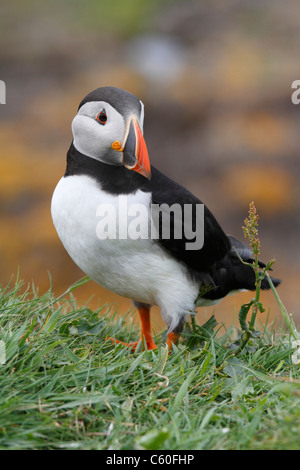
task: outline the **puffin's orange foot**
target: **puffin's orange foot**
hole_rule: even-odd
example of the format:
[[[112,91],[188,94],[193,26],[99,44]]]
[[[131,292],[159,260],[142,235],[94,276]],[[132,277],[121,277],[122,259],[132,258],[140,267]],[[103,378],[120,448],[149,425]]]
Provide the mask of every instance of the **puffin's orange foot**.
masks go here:
[[[178,340],[180,335],[176,333],[172,332],[167,335],[167,344],[169,348],[169,350],[172,350],[173,348],[173,344],[177,344]]]
[[[116,344],[122,344],[126,346],[128,348],[132,349],[132,351],[135,351],[137,347],[141,340],[143,343],[143,350],[145,350],[144,342],[142,338],[139,341],[130,343],[126,343],[122,341],[116,339],[112,337],[108,337],[104,339],[106,340],[110,340]],[[150,340],[146,340],[147,350],[150,350],[157,349],[157,347],[153,340],[152,339]]]
[[[157,349],[157,345],[155,343],[151,338],[150,340],[146,340],[147,350],[152,350]]]
[[[122,344],[129,348],[133,348],[131,349],[135,350],[138,344],[138,342],[128,343],[118,340],[112,337],[108,337],[104,339],[107,340],[109,340],[113,342],[115,344]]]
[[[150,309],[147,307],[141,307],[138,309],[141,323],[141,337],[139,341],[132,343],[126,343],[111,337],[105,339],[110,340],[116,344],[120,343],[131,349],[135,351],[138,345],[141,341],[145,351],[145,344],[148,350],[158,349],[152,337],[150,326]]]

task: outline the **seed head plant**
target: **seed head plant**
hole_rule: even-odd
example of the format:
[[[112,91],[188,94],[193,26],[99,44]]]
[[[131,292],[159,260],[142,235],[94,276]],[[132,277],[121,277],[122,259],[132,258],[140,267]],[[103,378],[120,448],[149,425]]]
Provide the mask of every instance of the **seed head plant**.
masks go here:
[[[240,325],[243,332],[241,342],[236,354],[238,354],[246,345],[251,337],[259,336],[261,334],[257,331],[255,331],[255,322],[258,311],[262,313],[265,310],[260,300],[261,284],[267,273],[276,260],[273,259],[269,261],[266,266],[262,266],[258,258],[260,254],[260,240],[258,234],[258,224],[259,216],[253,201],[249,204],[249,215],[245,220],[242,228],[246,239],[248,239],[254,258],[253,263],[249,263],[242,260],[241,261],[254,269],[255,276],[255,298],[253,298],[247,303],[242,305],[239,314]],[[247,325],[246,318],[248,313],[251,308],[252,312],[250,321]]]

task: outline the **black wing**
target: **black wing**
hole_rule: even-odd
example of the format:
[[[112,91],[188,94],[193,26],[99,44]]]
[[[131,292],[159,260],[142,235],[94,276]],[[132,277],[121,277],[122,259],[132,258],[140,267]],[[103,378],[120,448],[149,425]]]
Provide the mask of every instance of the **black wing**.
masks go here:
[[[120,166],[108,165],[81,154],[72,143],[67,155],[67,167],[65,176],[84,174],[91,176],[100,184],[101,189],[113,195],[126,194],[131,194],[138,190],[152,193],[152,203],[160,205],[165,204],[169,206],[179,203],[184,214],[184,205],[189,204],[193,207],[192,220],[192,230],[196,231],[196,206],[203,203],[186,189],[163,174],[153,166],[151,167],[152,177],[149,182],[144,176]],[[185,219],[176,220],[171,212],[170,229],[170,238],[159,237],[158,242],[175,257],[185,263],[189,269],[198,272],[206,271],[213,266],[216,262],[224,257],[231,247],[230,241],[223,231],[210,211],[205,206],[204,211],[204,246],[198,250],[186,250],[186,244],[194,241],[185,236],[184,229]],[[174,226],[178,227],[178,223],[183,225],[182,238],[177,240],[174,236]]]
[[[187,224],[191,226],[194,233],[197,231],[196,222],[200,222],[197,218],[196,207],[199,204],[203,204],[199,199],[186,189],[164,175],[157,168],[152,167],[152,177],[147,186],[147,190],[151,188],[152,196],[152,204],[160,206],[166,203],[169,207],[175,204],[180,205],[182,210],[179,214],[181,220],[177,220],[178,213],[170,212],[170,238],[164,238],[162,231],[162,224],[159,225],[159,237],[158,242],[175,257],[184,262],[192,271],[201,272],[210,268],[219,260],[223,258],[230,249],[231,245],[229,239],[223,231],[213,215],[205,205],[204,208],[204,235],[204,245],[199,249],[187,249],[188,245],[195,242],[196,238],[190,240],[190,233],[186,233],[185,228]],[[178,239],[174,235],[174,227],[179,226],[176,224],[182,224],[182,237]],[[185,213],[185,205],[190,205],[192,216],[184,217]]]
[[[252,291],[256,290],[256,280],[254,271],[251,265],[254,261],[251,249],[238,240],[231,236],[229,236],[231,243],[231,248],[222,260],[218,261],[210,271],[210,275],[212,282],[212,287],[206,294],[205,291],[201,297],[212,300],[223,298],[229,293],[236,290],[246,289]],[[261,289],[268,289],[270,288],[268,280],[264,278],[261,283]],[[281,283],[280,279],[275,278],[271,278],[274,285],[276,287]],[[265,267],[264,263],[260,261],[258,263],[261,268]]]

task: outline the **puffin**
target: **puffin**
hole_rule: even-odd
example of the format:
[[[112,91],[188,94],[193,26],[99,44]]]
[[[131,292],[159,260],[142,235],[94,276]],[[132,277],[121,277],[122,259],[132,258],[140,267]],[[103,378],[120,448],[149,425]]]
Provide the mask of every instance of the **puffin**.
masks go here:
[[[147,351],[158,348],[153,338],[150,320],[150,310],[153,305],[158,306],[167,328],[166,343],[170,350],[178,341],[188,314],[195,314],[196,307],[213,305],[229,294],[245,290],[255,291],[255,274],[249,263],[253,263],[253,255],[250,248],[232,236],[225,233],[208,207],[187,189],[164,174],[151,164],[143,132],[144,116],[144,106],[141,100],[130,92],[115,87],[105,86],[92,91],[80,102],[77,113],[72,122],[73,139],[67,154],[66,171],[55,188],[51,202],[51,214],[56,231],[64,247],[77,266],[93,280],[105,288],[121,296],[131,299],[138,311],[141,325],[141,339],[133,343],[125,343],[113,338],[105,338],[135,350],[140,340]],[[260,288],[269,289],[269,282],[264,279]],[[280,280],[272,278],[275,287],[279,286]]]

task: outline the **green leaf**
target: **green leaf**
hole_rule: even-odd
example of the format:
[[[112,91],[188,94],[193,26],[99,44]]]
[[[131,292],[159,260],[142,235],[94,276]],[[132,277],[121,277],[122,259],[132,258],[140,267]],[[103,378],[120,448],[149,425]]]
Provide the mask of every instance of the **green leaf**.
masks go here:
[[[254,393],[254,389],[252,383],[252,378],[250,375],[246,375],[245,377],[240,380],[234,380],[234,385],[231,390],[231,394],[233,399],[236,399],[244,395],[247,395],[251,393]]]
[[[152,429],[142,436],[140,438],[136,439],[136,443],[138,448],[143,448],[149,450],[155,450],[161,448],[162,445],[165,441],[170,435],[170,430],[166,427],[164,427],[160,429]]]
[[[206,372],[209,366],[211,358],[212,355],[210,351],[205,351],[206,353],[206,357],[203,362],[201,366],[201,375],[204,375]]]
[[[164,369],[165,368],[169,353],[169,348],[167,345],[163,350],[160,361],[159,362],[157,368],[157,372],[158,374],[162,374]]]
[[[224,368],[224,373],[225,371],[227,375],[231,377],[235,377],[239,376],[240,377],[245,375],[245,367],[243,362],[236,357],[231,357]]]
[[[181,386],[175,398],[174,403],[174,407],[175,409],[179,407],[182,402],[190,384],[195,376],[198,370],[196,367],[188,376]]]
[[[130,397],[127,397],[125,401],[121,404],[121,411],[124,417],[127,421],[130,421],[131,419],[131,415],[133,404],[134,399]]]
[[[97,318],[97,321],[90,322],[83,318],[78,319],[80,320],[74,320],[70,322],[64,323],[59,329],[59,333],[66,336],[73,335],[78,335],[82,336],[89,335],[96,335],[100,334],[103,330],[105,326],[105,322],[101,319]]]
[[[124,381],[127,381],[130,376],[134,371],[140,364],[141,363],[144,356],[145,351],[144,351],[135,359],[129,368],[127,372],[124,377]]]
[[[241,306],[238,317],[239,317],[239,319],[240,325],[243,331],[248,331],[248,326],[246,322],[246,318],[251,306],[253,305],[254,300],[251,300],[250,302]]]

